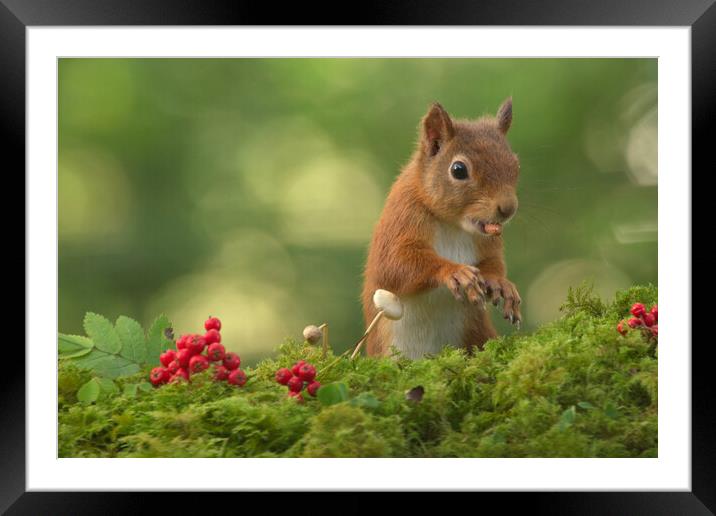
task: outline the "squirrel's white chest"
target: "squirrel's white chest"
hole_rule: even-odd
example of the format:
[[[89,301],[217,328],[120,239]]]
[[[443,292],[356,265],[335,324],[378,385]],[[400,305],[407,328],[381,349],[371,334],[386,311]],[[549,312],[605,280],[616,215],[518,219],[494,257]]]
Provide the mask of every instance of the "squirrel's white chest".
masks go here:
[[[476,249],[473,236],[462,229],[450,225],[440,224],[436,229],[433,239],[433,247],[438,255],[448,260],[458,263],[469,265],[474,265],[477,260]]]
[[[446,346],[461,347],[464,337],[467,306],[461,302],[456,300],[446,286],[442,285],[425,292],[401,298],[404,306],[404,314],[401,320],[393,322],[392,333],[393,345],[408,358],[416,359],[428,354],[437,353]],[[461,229],[441,223],[436,229],[433,238],[433,248],[439,256],[454,262],[470,265],[477,263],[478,259],[473,236]]]

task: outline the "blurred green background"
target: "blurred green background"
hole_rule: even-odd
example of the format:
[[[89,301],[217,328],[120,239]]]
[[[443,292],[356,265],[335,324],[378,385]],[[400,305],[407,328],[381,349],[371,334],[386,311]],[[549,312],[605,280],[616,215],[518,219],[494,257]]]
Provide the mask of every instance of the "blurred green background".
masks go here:
[[[331,344],[338,352],[350,346],[363,331],[359,294],[366,247],[390,185],[413,151],[419,120],[432,100],[440,101],[455,118],[494,114],[505,97],[513,95],[514,117],[508,140],[521,159],[520,210],[505,232],[508,274],[522,292],[526,331],[555,318],[569,286],[587,279],[605,296],[634,283],[657,282],[657,61],[653,59],[60,59],[59,64],[59,323],[62,333],[81,333],[84,312],[95,311],[113,319],[124,313],[148,325],[158,313],[167,313],[179,333],[198,331],[209,313],[224,320],[224,343],[250,363],[272,353],[285,336],[299,337],[305,324],[329,322]],[[513,331],[494,313],[500,331]]]

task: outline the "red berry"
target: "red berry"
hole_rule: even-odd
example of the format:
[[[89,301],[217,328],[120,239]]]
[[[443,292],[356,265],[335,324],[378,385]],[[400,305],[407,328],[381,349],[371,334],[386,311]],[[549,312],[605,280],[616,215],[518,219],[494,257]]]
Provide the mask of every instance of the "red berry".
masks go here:
[[[631,328],[635,328],[642,325],[642,321],[634,316],[627,321],[627,323]]]
[[[165,368],[161,367],[156,367],[151,370],[150,375],[150,382],[156,386],[166,382],[169,378],[169,373]]]
[[[654,324],[656,325],[651,326],[649,329],[653,337],[658,337],[658,325]]]
[[[175,358],[167,367],[167,371],[168,371],[170,375],[174,375],[181,367],[179,360]]]
[[[275,374],[275,378],[278,383],[282,385],[286,385],[293,376],[293,373],[287,368],[280,368]]]
[[[240,369],[235,369],[229,374],[228,379],[228,383],[239,386],[243,386],[247,381],[247,377],[244,371]]]
[[[302,380],[298,377],[296,376],[292,376],[286,384],[291,392],[300,392],[303,388],[304,384]]]
[[[171,383],[176,383],[182,381],[189,381],[189,374],[186,369],[180,368],[171,378],[169,381]]]
[[[193,354],[191,352],[187,347],[178,351],[176,358],[182,368],[188,367],[189,361]]]
[[[653,326],[656,323],[656,319],[653,314],[649,313],[647,313],[643,316],[643,320],[646,326],[649,327]]]
[[[617,326],[617,331],[622,335],[626,335],[627,331],[627,330],[624,326],[624,322],[622,321],[620,321]]]
[[[203,371],[209,367],[209,362],[206,356],[200,355],[192,356],[189,362],[189,370],[193,373],[198,373]]]
[[[316,396],[318,391],[321,386],[320,382],[316,381],[313,381],[308,385],[307,390],[310,395],[315,397]]]
[[[314,366],[310,364],[306,363],[307,364],[302,365],[299,369],[298,377],[302,380],[306,382],[311,382],[315,379],[316,375],[316,370]]]
[[[221,322],[218,318],[214,317],[210,317],[205,321],[204,326],[207,331],[213,329],[219,331],[221,330]]]
[[[658,322],[658,309],[657,305],[655,305],[651,308],[650,312],[654,317],[655,321]]]
[[[292,373],[297,376],[298,376],[299,371],[300,367],[306,363],[304,360],[299,360],[299,361],[295,363],[291,369]]]
[[[641,303],[634,303],[630,309],[630,313],[636,317],[642,317],[646,312],[645,306]]]
[[[216,342],[209,345],[207,351],[207,355],[209,360],[213,362],[220,361],[224,359],[226,353],[223,345],[217,342]]]
[[[201,353],[204,349],[206,345],[206,341],[205,341],[204,337],[197,334],[193,334],[188,340],[186,349],[190,351],[192,355],[197,355]]]
[[[214,379],[218,381],[222,381],[226,380],[229,376],[230,371],[225,367],[221,365],[219,365],[214,367]]]
[[[208,330],[204,336],[205,342],[208,344],[217,343],[221,342],[221,335],[218,330],[214,329],[210,329],[212,330]]]
[[[297,403],[304,403],[305,400],[304,400],[303,396],[300,391],[298,392],[293,391],[289,391],[288,393],[288,397],[290,398],[294,398],[295,399]]]
[[[236,353],[232,352],[227,352],[223,360],[223,364],[227,369],[231,370],[235,370],[239,367],[241,362],[240,357]]]
[[[187,342],[190,336],[191,335],[182,335],[176,342],[176,346],[177,350],[185,349],[187,346]]]
[[[176,358],[176,351],[171,349],[169,349],[160,355],[160,362],[163,366],[168,367],[171,362]]]

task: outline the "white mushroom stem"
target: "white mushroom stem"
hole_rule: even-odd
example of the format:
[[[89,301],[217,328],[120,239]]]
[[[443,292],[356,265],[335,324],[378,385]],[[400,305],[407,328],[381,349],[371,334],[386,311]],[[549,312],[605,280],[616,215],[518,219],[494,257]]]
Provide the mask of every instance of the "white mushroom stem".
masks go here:
[[[364,334],[359,340],[356,345],[354,350],[350,358],[352,360],[356,357],[360,350],[364,342],[366,341],[369,334],[384,314],[384,311],[379,311],[370,324],[366,330]]]
[[[378,312],[367,328],[364,334],[358,342],[351,357],[353,360],[358,354],[363,344],[367,339],[370,333],[384,315],[389,320],[398,320],[402,318],[403,314],[403,306],[399,298],[391,292],[381,289],[375,291],[373,298],[374,305]]]

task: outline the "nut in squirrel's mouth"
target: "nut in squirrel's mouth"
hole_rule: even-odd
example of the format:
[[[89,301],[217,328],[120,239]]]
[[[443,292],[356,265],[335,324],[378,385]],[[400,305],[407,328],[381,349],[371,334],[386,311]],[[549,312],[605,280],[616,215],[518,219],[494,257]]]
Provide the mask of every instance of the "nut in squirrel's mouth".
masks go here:
[[[476,226],[482,234],[493,236],[498,236],[502,234],[503,227],[501,223],[500,223],[479,220],[474,222]]]

